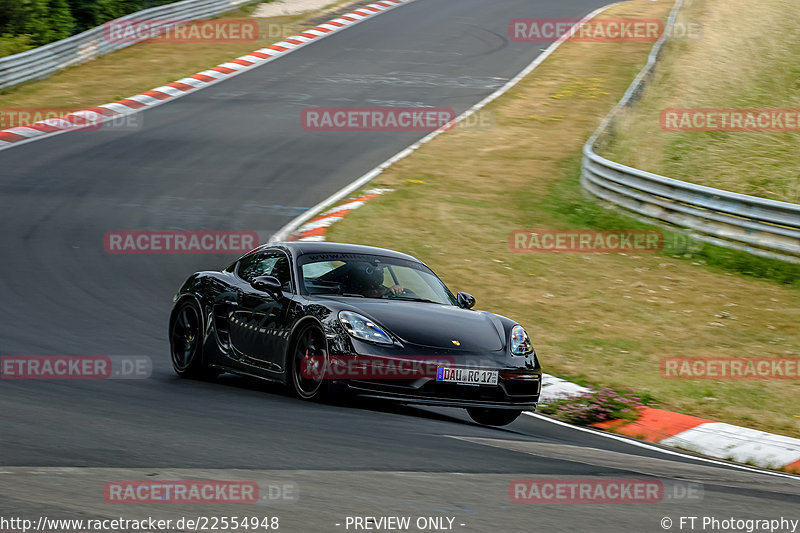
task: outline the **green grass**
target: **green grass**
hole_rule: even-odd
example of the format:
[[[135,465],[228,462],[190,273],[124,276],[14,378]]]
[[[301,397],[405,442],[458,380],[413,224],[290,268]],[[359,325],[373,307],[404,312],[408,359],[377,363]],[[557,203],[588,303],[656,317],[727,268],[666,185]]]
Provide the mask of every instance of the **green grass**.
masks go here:
[[[663,254],[693,262],[700,262],[711,269],[721,272],[734,272],[743,276],[766,279],[800,290],[800,265],[763,257],[715,245],[694,239],[676,229],[676,231],[664,231],[666,243],[674,243],[674,246],[666,246]],[[587,199],[580,188],[580,160],[576,158],[570,162],[567,178],[554,183],[548,195],[541,204],[536,205],[535,209],[546,209],[558,217],[567,225],[576,228],[614,229],[623,228],[648,229],[664,229],[660,227],[633,219],[622,212],[593,200]],[[533,208],[525,205],[517,205],[519,209]]]
[[[800,357],[800,341],[797,272],[793,267],[695,243],[683,254],[520,254],[508,249],[509,233],[522,229],[642,229],[650,227],[584,197],[577,180],[581,146],[623,93],[645,61],[651,46],[631,43],[599,44],[568,42],[517,86],[486,109],[495,115],[495,128],[450,130],[389,168],[369,186],[395,189],[353,212],[329,229],[329,239],[395,248],[417,256],[433,268],[453,290],[471,292],[481,308],[515,318],[532,334],[545,371],[572,381],[636,393],[656,400],[663,409],[800,437],[800,383],[793,381],[692,381],[663,379],[659,363],[664,357],[735,356]],[[607,17],[665,17],[671,4],[634,0],[610,8]]]
[[[661,110],[673,108],[767,108],[800,109],[800,20],[800,3],[782,0],[766,0],[755,3],[748,0],[696,0],[686,4],[683,17],[704,22],[704,34],[701,40],[674,43],[670,45],[642,99],[633,109],[623,113],[617,129],[618,134],[603,155],[616,161],[678,179],[736,192],[800,204],[800,168],[797,163],[797,155],[800,151],[800,132],[765,133],[761,132],[665,132],[659,124]],[[740,265],[743,261],[725,258],[727,264]],[[759,268],[742,265],[747,270]]]
[[[215,43],[182,43],[151,41],[139,43],[102,56],[92,61],[60,71],[45,79],[30,82],[0,91],[0,108],[87,108],[108,103],[153,89],[270,45],[288,36],[296,34],[314,25],[313,21],[330,11],[346,4],[349,0],[332,0],[327,8],[306,14],[258,19],[259,27],[258,39],[253,42]],[[258,4],[250,4],[220,15],[214,19],[242,19],[250,17]],[[7,46],[21,44],[15,41]]]

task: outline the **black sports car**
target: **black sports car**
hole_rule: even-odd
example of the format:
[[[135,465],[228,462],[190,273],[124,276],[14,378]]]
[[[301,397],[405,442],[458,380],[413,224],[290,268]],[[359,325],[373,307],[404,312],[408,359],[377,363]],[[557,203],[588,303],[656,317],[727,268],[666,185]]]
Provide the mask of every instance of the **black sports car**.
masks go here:
[[[318,400],[332,394],[354,392],[360,395],[412,403],[466,408],[473,420],[486,425],[505,425],[516,419],[523,410],[534,410],[540,394],[541,369],[526,331],[513,320],[487,312],[472,310],[475,298],[465,293],[452,294],[445,285],[423,262],[403,253],[366,246],[318,242],[291,242],[262,245],[220,271],[197,272],[188,278],[175,297],[169,325],[172,364],[178,375],[188,377],[211,377],[226,371],[285,383],[301,399]]]

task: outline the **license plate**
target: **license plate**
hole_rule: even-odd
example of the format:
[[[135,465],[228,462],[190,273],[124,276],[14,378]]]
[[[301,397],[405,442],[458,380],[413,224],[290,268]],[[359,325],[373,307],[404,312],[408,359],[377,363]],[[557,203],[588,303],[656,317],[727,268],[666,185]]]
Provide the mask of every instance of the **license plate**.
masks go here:
[[[437,381],[465,384],[478,385],[497,385],[498,381],[498,371],[494,370],[488,370],[464,368],[458,368],[441,366],[437,368]]]

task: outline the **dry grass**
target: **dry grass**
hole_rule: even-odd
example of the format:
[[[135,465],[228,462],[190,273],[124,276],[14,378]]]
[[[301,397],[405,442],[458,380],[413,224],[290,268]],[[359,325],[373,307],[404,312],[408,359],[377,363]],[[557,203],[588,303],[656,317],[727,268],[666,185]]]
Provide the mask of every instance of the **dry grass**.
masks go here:
[[[704,22],[703,39],[671,45],[644,100],[630,112],[620,124],[620,135],[607,152],[619,161],[676,178],[733,191],[791,202],[800,202],[800,168],[797,163],[797,155],[800,151],[800,133],[678,133],[661,131],[658,114],[666,108],[800,108],[800,25],[800,3],[793,0],[767,0],[756,2],[745,0],[690,0],[684,10],[684,18]]]
[[[259,40],[251,42],[231,43],[187,43],[145,42],[108,54],[82,65],[66,69],[48,78],[19,86],[0,93],[0,108],[80,108],[100,105],[138,94],[196,73],[279,41],[288,36],[296,34],[308,27],[308,23],[323,14],[347,4],[350,0],[331,0],[330,5],[324,9],[302,15],[255,19],[259,22]],[[253,4],[221,15],[217,19],[247,19],[258,4]]]
[[[496,128],[447,132],[386,171],[370,186],[386,186],[396,190],[369,203],[331,228],[330,240],[380,245],[407,251],[426,261],[453,289],[473,292],[480,308],[517,318],[532,333],[546,371],[560,376],[651,394],[667,409],[800,437],[800,382],[696,382],[663,380],[658,369],[661,358],[671,356],[800,356],[800,309],[797,290],[715,271],[698,264],[664,255],[560,254],[516,254],[508,251],[508,235],[514,229],[571,227],[596,205],[582,199],[575,174],[582,144],[644,64],[649,44],[568,43],[515,88],[487,109],[496,115]],[[635,0],[612,7],[607,16],[665,17],[668,3]],[[612,214],[626,228],[637,224]]]

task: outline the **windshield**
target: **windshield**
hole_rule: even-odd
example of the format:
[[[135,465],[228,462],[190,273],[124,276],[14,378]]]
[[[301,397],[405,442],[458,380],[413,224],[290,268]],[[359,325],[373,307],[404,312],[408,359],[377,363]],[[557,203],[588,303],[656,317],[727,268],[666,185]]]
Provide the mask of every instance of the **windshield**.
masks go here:
[[[302,286],[301,291],[309,295],[334,295],[365,298],[422,301],[448,305],[457,305],[456,300],[441,280],[423,264],[402,259],[368,254],[308,254],[300,257],[298,261]]]

